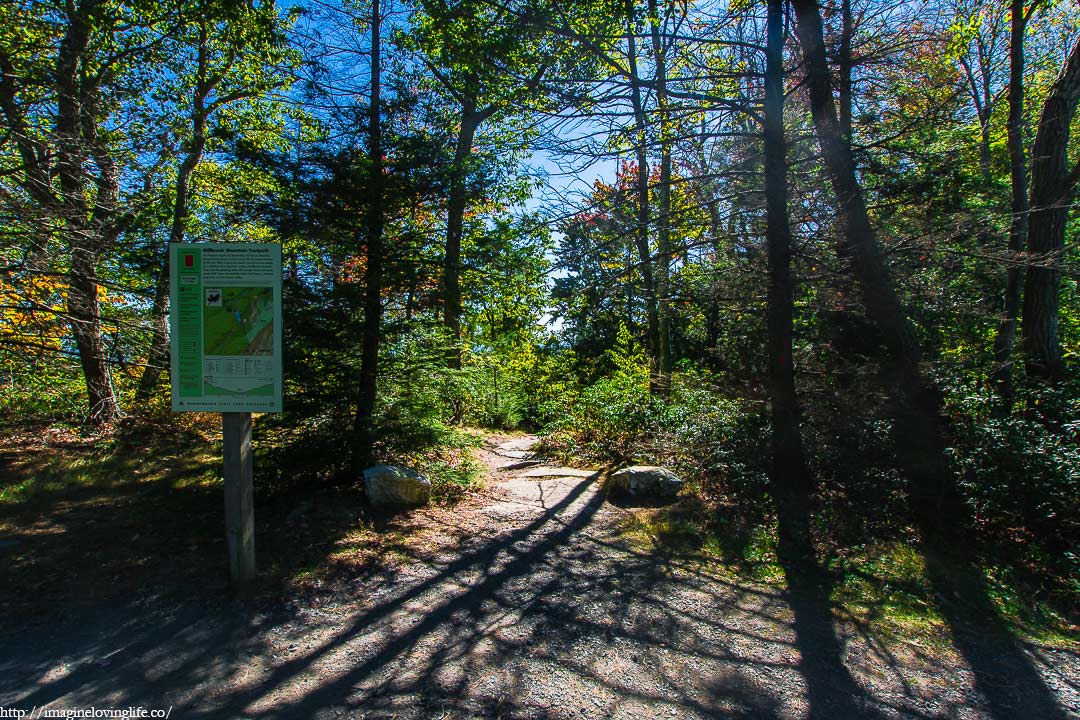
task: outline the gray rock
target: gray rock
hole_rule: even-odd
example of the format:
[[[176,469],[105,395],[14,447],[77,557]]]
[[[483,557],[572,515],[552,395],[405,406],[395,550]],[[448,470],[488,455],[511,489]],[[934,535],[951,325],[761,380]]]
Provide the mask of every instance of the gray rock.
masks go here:
[[[364,489],[369,502],[374,506],[413,507],[428,504],[430,497],[431,484],[430,480],[411,469],[397,466],[379,465],[363,470]]]
[[[683,486],[684,481],[668,469],[658,466],[631,466],[619,470],[611,474],[610,479],[612,488],[626,492],[632,495],[643,497],[674,497]]]

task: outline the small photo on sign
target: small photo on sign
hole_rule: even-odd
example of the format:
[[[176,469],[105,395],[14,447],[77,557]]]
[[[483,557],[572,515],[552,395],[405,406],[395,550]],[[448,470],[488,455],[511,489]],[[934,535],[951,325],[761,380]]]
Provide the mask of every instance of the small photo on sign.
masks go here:
[[[205,290],[206,296],[206,305],[212,307],[221,307],[223,303],[222,300],[222,289],[208,289]]]

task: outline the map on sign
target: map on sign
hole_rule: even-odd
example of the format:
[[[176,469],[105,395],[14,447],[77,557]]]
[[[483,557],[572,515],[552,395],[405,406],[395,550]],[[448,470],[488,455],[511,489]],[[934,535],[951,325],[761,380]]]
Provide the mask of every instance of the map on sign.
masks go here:
[[[274,314],[273,287],[247,287],[206,289],[207,299],[203,322],[204,349],[205,355],[272,355],[274,335],[273,328]]]
[[[180,411],[244,412],[249,411],[275,412],[281,410],[281,278],[280,245],[231,242],[227,244],[175,244],[170,246],[172,294],[171,301],[173,410]]]

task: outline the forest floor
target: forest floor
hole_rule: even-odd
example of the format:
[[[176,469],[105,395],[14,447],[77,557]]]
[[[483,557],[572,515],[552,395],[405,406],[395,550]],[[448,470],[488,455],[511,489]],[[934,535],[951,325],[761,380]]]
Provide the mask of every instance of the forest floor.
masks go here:
[[[451,508],[434,507],[376,520],[317,542],[324,556],[344,557],[335,573],[303,572],[283,591],[272,583],[243,598],[229,598],[222,585],[205,586],[202,548],[157,544],[153,532],[136,531],[145,514],[94,530],[74,499],[53,499],[28,514],[0,513],[0,562],[9,568],[0,589],[0,708],[170,707],[174,718],[995,718],[1071,718],[1080,714],[1080,654],[988,630],[977,621],[953,623],[938,643],[917,637],[887,636],[782,583],[753,584],[627,531],[640,509],[609,501],[595,472],[529,463],[534,437],[487,435],[478,456],[489,471],[485,489]],[[273,557],[280,547],[303,544],[327,522],[316,507],[292,504],[289,510],[260,507],[260,557]],[[186,515],[187,523],[215,528],[220,495],[198,492],[188,506],[177,505],[186,494],[175,483],[144,505]],[[107,485],[79,500],[105,525],[105,508],[124,513],[133,494]],[[53,564],[19,551],[40,542],[53,549]],[[150,548],[118,569],[111,559],[132,546]],[[356,524],[349,505],[333,497],[321,503]]]

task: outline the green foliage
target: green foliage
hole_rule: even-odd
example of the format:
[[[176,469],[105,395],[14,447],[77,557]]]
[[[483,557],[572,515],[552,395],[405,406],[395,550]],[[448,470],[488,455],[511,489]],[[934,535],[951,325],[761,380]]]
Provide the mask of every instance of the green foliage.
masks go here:
[[[733,500],[744,504],[745,514],[760,516],[766,507],[767,478],[764,453],[760,449],[768,446],[767,422],[748,402],[724,398],[707,381],[705,373],[686,371],[674,374],[669,398],[665,399],[649,393],[649,367],[641,348],[634,343],[625,327],[621,329],[615,346],[606,354],[613,371],[565,400],[561,413],[553,412],[543,438],[545,447],[564,457],[613,465],[638,463],[670,465],[695,482],[709,501]]]
[[[553,422],[546,430],[545,445],[563,455],[607,462],[614,462],[629,459],[636,450],[634,446],[657,409],[649,392],[649,365],[643,351],[635,343],[626,327],[621,326],[615,344],[605,355],[614,372],[585,388],[578,395],[565,399],[561,414],[552,412]]]
[[[456,408],[464,401],[467,395],[466,388],[460,381],[461,372],[447,367],[446,360],[450,344],[441,325],[413,327],[410,332],[388,338],[383,348],[377,412],[379,416],[378,425],[393,447],[425,446],[437,443],[447,432]]]
[[[468,424],[491,428],[516,429],[522,424],[527,400],[522,391],[519,376],[508,374],[495,357],[491,359],[482,356],[472,360],[458,376],[458,382],[465,389],[464,400],[466,404],[465,420]]]
[[[428,446],[419,449],[403,450],[394,456],[402,458],[407,465],[414,468],[431,480],[431,502],[442,505],[451,505],[461,500],[470,492],[477,490],[482,484],[481,468],[474,458],[473,451],[480,443],[479,437],[460,430],[446,428]]]
[[[0,425],[17,424],[28,422],[54,422],[77,421],[85,409],[85,386],[80,369],[75,361],[59,362],[52,359],[26,363],[26,357],[17,350],[12,352],[0,344]]]
[[[949,456],[971,510],[974,526],[1004,552],[1036,572],[1049,572],[1061,578],[1075,572],[1075,558],[1080,552],[1080,422],[1080,404],[1074,384],[1057,388],[1025,387],[1019,389],[1012,414],[1005,415],[991,390],[973,381],[946,377],[942,384],[955,441]]]

